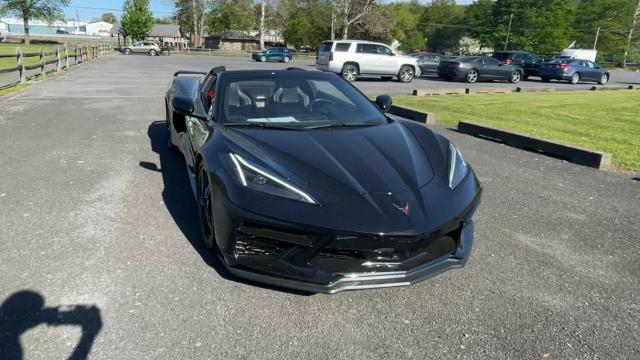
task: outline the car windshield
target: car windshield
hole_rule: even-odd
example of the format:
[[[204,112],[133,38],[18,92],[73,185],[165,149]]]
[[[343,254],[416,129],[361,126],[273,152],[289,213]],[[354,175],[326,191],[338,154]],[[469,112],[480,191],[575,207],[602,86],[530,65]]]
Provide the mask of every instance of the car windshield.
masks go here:
[[[339,77],[309,74],[301,76],[289,70],[290,76],[284,76],[272,73],[231,80],[222,85],[223,89],[218,122],[225,125],[272,127],[298,129],[322,128],[336,126],[372,126],[386,123],[386,117],[363,95]]]

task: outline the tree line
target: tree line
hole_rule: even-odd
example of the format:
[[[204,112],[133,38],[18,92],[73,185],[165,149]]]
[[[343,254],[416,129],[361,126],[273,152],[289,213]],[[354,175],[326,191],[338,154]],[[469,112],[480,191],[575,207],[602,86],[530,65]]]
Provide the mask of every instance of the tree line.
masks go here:
[[[475,0],[471,5],[458,5],[455,0],[433,0],[425,4],[418,1],[388,3],[377,0],[176,0],[176,19],[183,33],[188,34],[193,45],[201,45],[203,35],[228,31],[245,31],[257,29],[261,35],[266,30],[280,30],[287,44],[294,47],[316,49],[322,41],[332,38],[353,38],[382,41],[388,43],[399,42],[401,50],[426,49],[437,52],[466,53],[470,51],[505,50],[524,50],[546,55],[556,54],[573,42],[577,48],[598,48],[600,60],[616,61],[624,64],[639,60],[640,22],[640,0]]]

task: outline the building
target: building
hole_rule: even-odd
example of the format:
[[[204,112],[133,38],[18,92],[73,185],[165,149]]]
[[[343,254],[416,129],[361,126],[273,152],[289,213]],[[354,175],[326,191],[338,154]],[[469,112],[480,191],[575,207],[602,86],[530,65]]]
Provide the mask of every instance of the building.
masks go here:
[[[187,40],[183,38],[178,25],[170,24],[154,24],[147,38],[149,40],[155,40],[163,46],[167,46],[176,49],[180,49],[186,47],[188,44]],[[122,36],[123,43],[126,43],[128,38],[124,32],[120,23],[115,23],[109,32],[112,37],[118,36],[118,44],[120,44],[120,40]]]
[[[85,25],[80,26],[80,32],[91,36],[111,36],[110,32],[114,25],[107,22],[100,21],[96,22],[89,23]]]
[[[204,43],[206,48],[211,49],[217,49],[231,51],[253,51],[260,48],[259,40],[255,37],[245,33],[237,31],[222,32],[224,33],[215,34],[204,37]]]
[[[283,37],[278,30],[265,30],[263,38],[266,47],[273,46],[284,46],[285,42]],[[253,36],[257,39],[259,39],[259,30],[253,30],[248,33]]]
[[[8,24],[5,22],[1,20],[0,21],[0,33],[4,33],[8,32]]]
[[[79,29],[82,26],[86,26],[88,22],[66,21],[56,21],[50,24],[46,22],[35,19],[29,20],[29,33],[33,35],[44,34],[55,34],[59,30],[63,30],[69,33],[82,34]],[[3,30],[0,24],[0,32],[8,32],[14,34],[24,34],[24,24],[22,19],[16,18],[1,18],[0,23],[6,24],[6,30]]]

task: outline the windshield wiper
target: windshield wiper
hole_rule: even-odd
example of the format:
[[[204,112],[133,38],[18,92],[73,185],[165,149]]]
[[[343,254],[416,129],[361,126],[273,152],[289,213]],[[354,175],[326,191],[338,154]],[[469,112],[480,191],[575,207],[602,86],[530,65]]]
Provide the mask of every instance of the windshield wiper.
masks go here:
[[[223,126],[232,127],[255,127],[275,129],[288,130],[300,130],[300,128],[291,127],[278,125],[275,125],[271,123],[255,122],[257,123],[241,122],[233,123],[233,122],[231,123],[223,123]]]
[[[368,127],[378,125],[376,124],[356,123],[355,124],[341,123],[334,123],[330,124],[320,125],[316,126],[306,127],[306,129],[324,129],[328,128],[347,127]]]

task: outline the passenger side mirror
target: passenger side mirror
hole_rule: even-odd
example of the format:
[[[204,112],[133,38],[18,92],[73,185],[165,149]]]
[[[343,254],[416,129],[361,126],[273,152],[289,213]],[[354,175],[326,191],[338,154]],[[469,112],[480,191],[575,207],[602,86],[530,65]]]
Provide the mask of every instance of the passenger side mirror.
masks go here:
[[[191,115],[193,112],[193,102],[190,98],[182,97],[174,97],[171,103],[174,110],[178,113],[182,115]]]
[[[388,95],[380,95],[376,98],[375,102],[378,108],[384,113],[385,113],[389,110],[392,105],[392,97]]]

